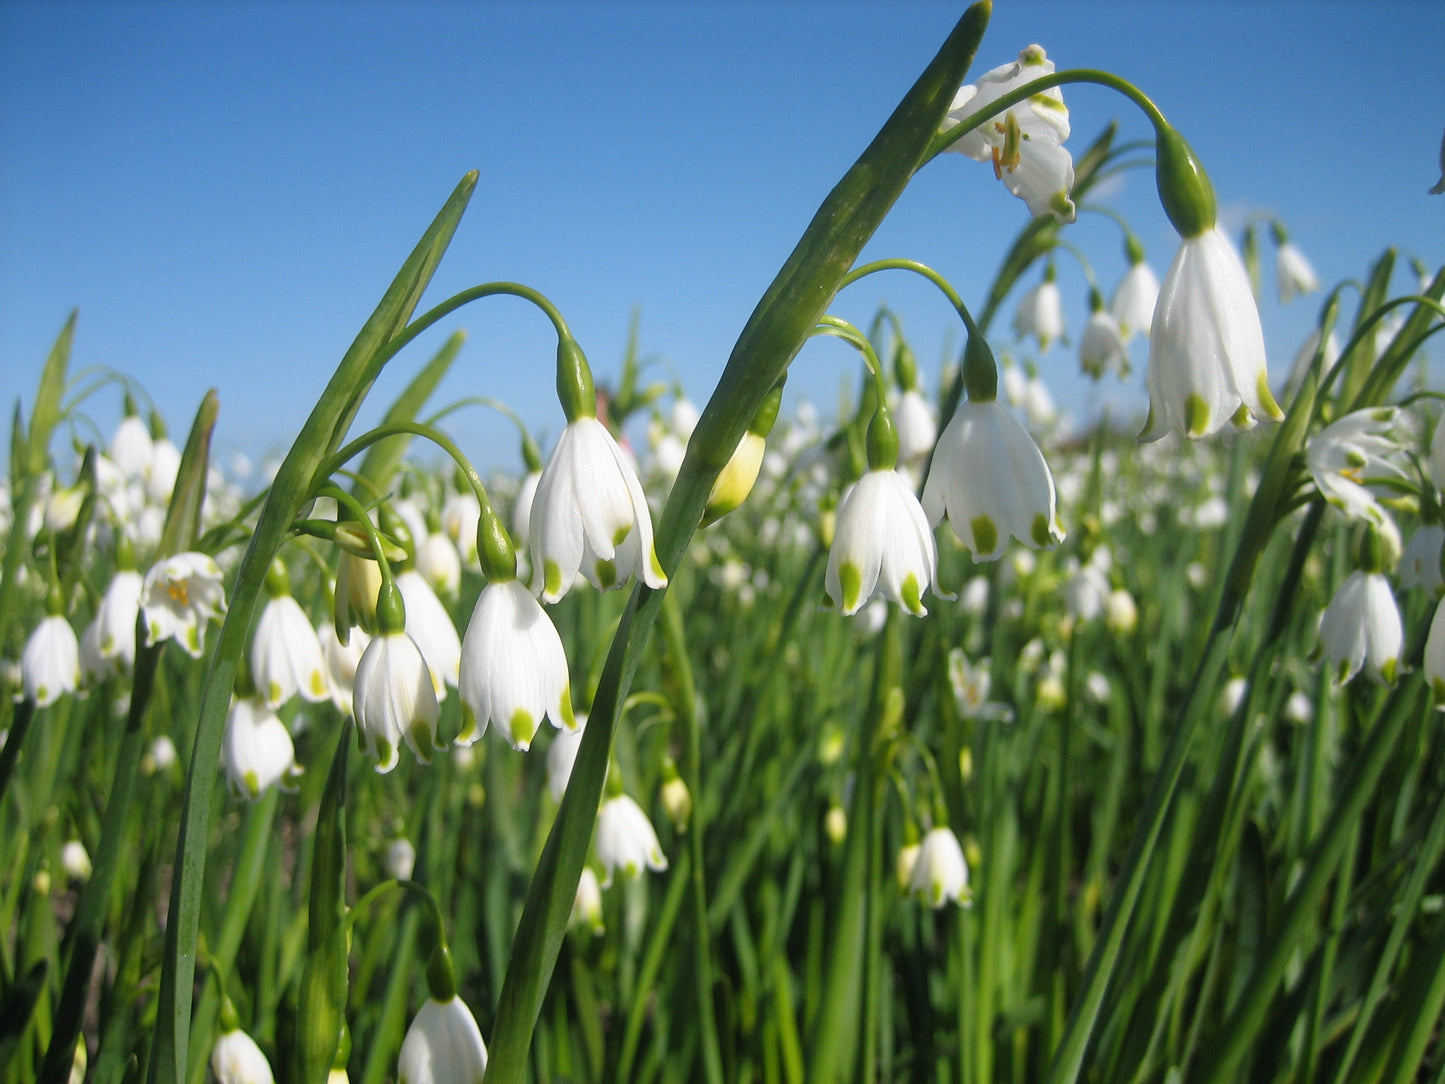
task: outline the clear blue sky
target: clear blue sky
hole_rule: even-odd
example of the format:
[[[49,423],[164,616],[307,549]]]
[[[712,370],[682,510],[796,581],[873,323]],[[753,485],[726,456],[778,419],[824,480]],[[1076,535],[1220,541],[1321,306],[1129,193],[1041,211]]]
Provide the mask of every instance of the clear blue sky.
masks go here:
[[[517,279],[549,294],[567,317],[602,380],[615,375],[633,309],[640,310],[640,347],[659,379],[675,371],[696,400],[706,399],[743,322],[829,188],[859,153],[948,33],[964,3],[732,3],[170,2],[0,2],[0,407],[30,401],[41,361],[72,306],[80,312],[72,366],[108,365],[136,377],[154,396],[179,439],[207,387],[221,392],[219,450],[284,451],[343,352],[425,225],[466,170],[481,170],[477,192],[424,304],[483,280]],[[974,75],[1039,41],[1061,67],[1104,67],[1136,82],[1186,134],[1210,171],[1225,215],[1279,214],[1327,282],[1358,274],[1388,244],[1437,268],[1445,257],[1445,197],[1432,197],[1445,109],[1445,3],[1027,2],[999,0]],[[914,257],[935,267],[975,304],[1026,213],[981,164],[948,154],[915,179],[865,255]],[[543,318],[506,298],[463,310],[470,340],[438,401],[482,393],[508,401],[540,432],[554,436],[563,422],[552,391],[553,341]],[[894,276],[849,291],[835,311],[864,323],[882,300],[900,310],[931,382],[944,347],[960,343],[955,319],[934,293]],[[1132,222],[1161,276],[1176,242],[1140,170],[1109,201]],[[1126,137],[1148,135],[1143,119],[1118,96],[1097,88],[1068,88],[1076,151],[1116,116]],[[838,346],[812,345],[799,357],[791,386],[828,408],[855,364]],[[516,462],[514,443],[500,419],[474,409],[448,423],[483,467]],[[1318,297],[1263,308],[1273,371],[1280,375],[1318,307]],[[1088,216],[1064,235],[1086,252],[1107,290],[1122,271],[1118,228],[1102,216]],[[1054,394],[1078,414],[1090,407],[1072,350],[1056,347],[1043,360]],[[374,419],[438,339],[395,361],[362,419]],[[1060,266],[1074,332],[1086,318],[1084,278],[1067,257]],[[120,393],[108,390],[89,409],[106,434],[118,415]],[[1126,398],[1142,408],[1142,353]]]

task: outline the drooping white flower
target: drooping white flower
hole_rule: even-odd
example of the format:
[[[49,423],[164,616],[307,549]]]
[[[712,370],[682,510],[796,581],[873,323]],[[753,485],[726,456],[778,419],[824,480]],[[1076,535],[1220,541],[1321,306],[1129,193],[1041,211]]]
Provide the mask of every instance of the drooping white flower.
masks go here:
[[[529,545],[531,512],[537,487],[541,477],[541,471],[529,471],[523,478],[519,486],[513,505],[510,523],[510,532],[519,551],[524,550]],[[475,538],[471,546],[475,551]],[[475,523],[472,532],[475,537]]]
[[[369,634],[359,629],[353,629],[348,644],[341,643],[332,624],[325,622],[318,632],[327,671],[329,686],[333,703],[343,715],[350,716],[353,712],[353,690],[356,671],[365,649],[371,638]]]
[[[1147,381],[1151,409],[1140,442],[1154,441],[1173,428],[1192,440],[1212,435],[1227,422],[1240,429],[1252,428],[1259,416],[1277,420],[1284,416],[1270,392],[1261,324],[1246,272],[1235,249],[1216,226],[1183,240],[1161,287],[1151,328]]]
[[[398,837],[388,844],[384,859],[384,866],[389,876],[398,880],[410,880],[414,870],[416,854],[414,845],[404,837]]]
[[[481,1032],[471,1011],[460,998],[454,996],[443,1002],[430,997],[412,1021],[401,1046],[397,1070],[397,1084],[482,1084],[489,1057]]]
[[[288,593],[269,597],[254,627],[249,656],[254,683],[261,698],[271,707],[279,707],[297,694],[310,703],[327,699],[330,694],[321,645],[316,630],[296,599]]]
[[[1012,326],[1016,336],[1022,339],[1031,336],[1037,340],[1040,354],[1046,353],[1053,342],[1063,336],[1065,329],[1061,292],[1051,273],[1046,278],[1029,289],[1021,297],[1016,308]]]
[[[456,546],[463,561],[472,566],[478,561],[477,546],[477,528],[481,513],[480,505],[475,493],[469,490],[450,495],[445,501],[441,513],[441,521],[443,530]]]
[[[429,532],[417,548],[416,568],[439,596],[454,598],[459,591],[461,575],[461,557],[455,545],[448,536],[440,532]]]
[[[1141,260],[1132,264],[1115,289],[1110,301],[1109,310],[1116,320],[1121,334],[1126,343],[1136,335],[1149,335],[1155,307],[1160,289],[1158,278],[1148,263]]]
[[[1317,291],[1321,286],[1316,272],[1300,250],[1291,241],[1285,241],[1278,245],[1276,253],[1276,271],[1280,301],[1285,304],[1297,296]]]
[[[590,929],[595,936],[603,934],[605,930],[603,919],[603,907],[600,884],[596,874],[590,866],[584,866],[581,872],[568,922],[569,926],[582,926]]]
[[[1123,379],[1130,373],[1129,359],[1122,330],[1114,316],[1102,307],[1092,312],[1080,339],[1079,355],[1081,368],[1087,375],[1096,380],[1111,372]]]
[[[1343,685],[1362,670],[1374,681],[1393,684],[1403,644],[1403,630],[1400,614],[1387,580],[1382,573],[1357,570],[1346,578],[1324,611],[1319,626],[1320,647],[1338,683]]]
[[[406,611],[406,630],[421,651],[430,671],[438,702],[445,699],[447,685],[458,686],[461,654],[461,640],[449,614],[424,576],[413,567],[396,575],[396,585],[402,596]]]
[[[271,1068],[264,1054],[252,1038],[238,1027],[220,1034],[213,1046],[210,1059],[211,1071],[218,1084],[275,1084]]]
[[[1060,590],[1065,611],[1076,620],[1082,622],[1093,622],[1104,613],[1111,591],[1110,583],[1103,570],[1092,562],[1081,562],[1076,558],[1070,558],[1066,565],[1064,581]]]
[[[1399,582],[1402,589],[1421,589],[1433,596],[1439,596],[1445,588],[1445,579],[1441,570],[1442,551],[1445,551],[1445,526],[1437,524],[1427,524],[1419,527],[1413,532],[1403,550],[1399,566]]]
[[[1353,412],[1340,418],[1311,437],[1306,444],[1306,465],[1321,495],[1332,505],[1351,517],[1380,527],[1388,515],[1371,488],[1393,479],[1406,477],[1406,471],[1392,458],[1403,454],[1402,446],[1390,437],[1398,415],[1397,407],[1377,407]]]
[[[149,429],[139,416],[131,414],[123,418],[112,436],[108,450],[108,459],[116,466],[123,477],[128,480],[142,480],[147,476],[153,460],[154,452],[153,442]]]
[[[917,841],[903,845],[900,849],[895,862],[895,872],[900,890],[907,893],[911,887],[912,875],[921,846]]]
[[[1305,338],[1292,361],[1284,389],[1285,396],[1290,397],[1298,390],[1320,346],[1321,329],[1316,325]],[[1332,327],[1324,343],[1321,375],[1328,372],[1334,365],[1340,356],[1340,343],[1336,333]]]
[[[83,843],[76,838],[68,841],[61,847],[60,864],[63,871],[69,879],[84,882],[89,880],[93,871],[92,861]]]
[[[268,704],[258,697],[246,697],[235,700],[229,711],[223,736],[222,761],[232,792],[239,798],[257,800],[273,786],[285,788],[302,773],[295,763],[294,743],[285,724]]]
[[[439,708],[429,669],[415,641],[405,632],[381,633],[369,642],[357,667],[353,691],[353,706],[360,740],[366,753],[377,761],[376,770],[383,774],[391,771],[399,761],[399,747],[403,739],[421,763],[429,763],[435,746]]]
[[[1055,489],[1051,472],[1038,447],[1023,425],[997,400],[963,401],[940,437],[921,502],[932,526],[947,518],[956,536],[972,551],[976,560],[991,560],[999,556],[1011,536],[1033,548],[1050,547],[1065,537],[1057,518]]]
[[[937,910],[950,901],[966,905],[968,901],[968,867],[960,844],[952,829],[939,825],[925,834],[919,845],[919,850],[912,864],[910,889]]]
[[[79,655],[83,684],[92,685],[118,676],[120,668],[117,660],[104,658],[100,652],[100,626],[98,620],[93,618],[79,637]]]
[[[66,695],[74,693],[79,686],[81,678],[79,643],[75,631],[63,615],[53,614],[43,618],[27,639],[21,658],[22,683],[26,697],[34,701],[36,707],[46,707]]]
[[[532,589],[549,603],[563,598],[579,571],[600,589],[620,586],[635,574],[652,588],[666,587],[667,579],[654,552],[651,516],[637,474],[603,424],[594,417],[580,417],[566,425],[542,473],[532,507],[529,526],[529,546],[532,569]]]
[[[181,457],[180,451],[170,439],[163,437],[154,441],[149,469],[146,479],[146,492],[154,505],[165,505],[171,499],[179,469]]]
[[[994,116],[948,147],[979,161],[992,161],[996,175],[1013,194],[1025,200],[1032,215],[1052,214],[1061,222],[1074,222],[1075,209],[1071,196],[1074,180],[1072,157],[1062,145],[1070,131],[1068,111],[1058,87],[1040,92]],[[1021,51],[1017,61],[992,69],[974,83],[960,87],[940,128],[945,133],[974,115],[984,112],[1003,95],[1055,70],[1042,47],[1031,45]]]
[[[615,869],[631,879],[639,876],[644,868],[659,871],[668,869],[668,861],[662,850],[654,829],[646,814],[631,797],[621,794],[605,801],[599,810],[596,823],[596,853],[604,869],[603,888],[610,886]]]
[[[855,614],[876,592],[919,616],[927,612],[920,598],[937,577],[937,550],[931,526],[913,490],[896,470],[868,470],[845,496],[839,508],[825,578],[825,590],[846,616]]]
[[[1445,710],[1445,615],[1445,603],[1437,604],[1427,636],[1423,654],[1423,672],[1430,689],[1434,706],[1439,710]]]
[[[556,727],[575,728],[566,655],[558,633],[543,608],[518,580],[489,582],[479,596],[462,643],[460,693],[463,704],[463,726],[456,743],[468,745],[477,740],[492,723],[515,749],[527,750],[545,715]]]
[[[148,644],[154,644],[174,637],[191,657],[199,658],[203,652],[203,630],[206,622],[227,611],[221,571],[212,557],[196,552],[184,552],[160,560],[147,572],[143,584],[141,603]]]
[[[548,749],[546,761],[548,790],[555,802],[560,802],[563,798],[585,729],[587,718],[586,713],[576,713],[577,726],[575,730],[563,729],[555,734]]]
[[[144,581],[140,574],[132,569],[121,569],[116,572],[98,604],[95,620],[97,631],[97,650],[101,658],[115,661],[127,671],[134,663],[136,647],[136,631]]]
[[[909,388],[901,393],[892,414],[899,442],[898,454],[900,463],[907,464],[919,463],[933,450],[938,434],[938,424],[934,407],[917,388]]]

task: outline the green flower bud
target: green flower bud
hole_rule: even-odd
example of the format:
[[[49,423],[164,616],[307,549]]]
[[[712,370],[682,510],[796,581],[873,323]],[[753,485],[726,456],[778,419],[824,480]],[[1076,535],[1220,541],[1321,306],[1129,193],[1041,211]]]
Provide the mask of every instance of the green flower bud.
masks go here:
[[[1216,201],[1212,186],[1196,155],[1181,135],[1173,127],[1156,127],[1156,182],[1162,205],[1172,224],[1183,238],[1198,237],[1216,224]]]

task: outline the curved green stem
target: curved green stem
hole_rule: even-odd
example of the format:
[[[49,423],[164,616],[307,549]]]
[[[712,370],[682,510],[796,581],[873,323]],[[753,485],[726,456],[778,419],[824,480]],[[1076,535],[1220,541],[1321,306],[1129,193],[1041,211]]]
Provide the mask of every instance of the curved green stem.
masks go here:
[[[903,270],[918,274],[933,283],[945,296],[963,322],[970,336],[981,333],[966,305],[948,281],[939,272],[916,260],[901,258],[889,258],[874,261],[858,266],[845,275],[839,287],[840,291],[865,277],[885,270]]]
[[[1110,72],[1092,69],[1069,69],[1055,72],[1031,81],[999,97],[986,109],[972,115],[962,122],[937,134],[930,145],[924,159],[925,164],[995,116],[1045,90],[1068,84],[1091,83],[1115,90],[1123,95],[1142,110],[1156,129],[1168,128],[1168,123],[1163,114],[1151,100],[1131,83]]]
[[[395,435],[404,434],[416,435],[431,441],[447,453],[463,472],[481,504],[484,515],[492,510],[485,486],[479,474],[454,442],[442,432],[425,423],[411,422],[394,422],[376,428],[339,449],[318,471],[318,477],[326,477],[340,469],[343,464],[371,445]]]
[[[339,487],[329,484],[320,488],[318,495],[330,496],[337,502],[338,506],[346,509],[357,526],[367,538],[384,582],[391,583],[393,578],[389,561],[386,555],[386,547],[378,529],[362,504]]]

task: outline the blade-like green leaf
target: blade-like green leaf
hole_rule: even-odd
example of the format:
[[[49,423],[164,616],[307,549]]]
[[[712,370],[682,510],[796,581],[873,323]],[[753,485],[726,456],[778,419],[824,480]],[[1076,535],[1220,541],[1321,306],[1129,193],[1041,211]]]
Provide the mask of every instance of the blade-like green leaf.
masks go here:
[[[268,569],[301,505],[308,499],[317,470],[345,433],[369,384],[364,375],[410,315],[451,238],[478,179],[474,170],[463,178],[423,236],[347,352],[278,471],[240,567],[227,614],[205,684],[186,787],[169,911],[156,1028],[147,1078],[156,1084],[175,1084],[186,1079],[193,981],[211,802],[226,713],[254,611]]]

